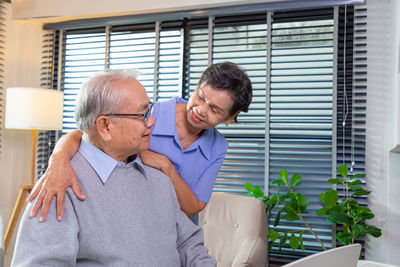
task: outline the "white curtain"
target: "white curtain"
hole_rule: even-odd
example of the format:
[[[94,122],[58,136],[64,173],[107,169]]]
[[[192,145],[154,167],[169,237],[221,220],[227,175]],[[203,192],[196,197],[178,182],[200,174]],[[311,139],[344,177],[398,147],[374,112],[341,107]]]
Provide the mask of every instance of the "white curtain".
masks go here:
[[[372,191],[369,197],[369,206],[376,215],[373,223],[382,229],[382,235],[379,239],[367,238],[366,247],[366,259],[395,264],[400,264],[400,238],[398,230],[400,225],[399,212],[400,203],[397,195],[400,190],[399,181],[400,167],[397,167],[398,172],[394,173],[391,167],[400,165],[400,157],[394,158],[390,154],[390,150],[393,146],[397,130],[398,116],[397,90],[398,40],[399,30],[397,17],[400,15],[398,11],[398,4],[396,0],[367,0],[366,4],[367,8],[367,22],[368,64],[367,75],[368,91],[367,95],[366,156],[367,188]]]

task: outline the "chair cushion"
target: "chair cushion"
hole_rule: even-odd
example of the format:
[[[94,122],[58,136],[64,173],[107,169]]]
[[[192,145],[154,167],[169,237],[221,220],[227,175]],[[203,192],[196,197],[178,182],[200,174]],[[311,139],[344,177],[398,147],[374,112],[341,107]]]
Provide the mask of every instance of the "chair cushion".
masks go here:
[[[205,245],[209,250],[209,254],[216,258],[219,266],[231,266],[239,254],[242,262],[251,257],[252,248],[262,243],[266,248],[266,238],[267,228],[265,211],[265,207],[263,202],[254,198],[231,194],[223,193],[213,193],[211,198],[207,206],[199,215],[199,224],[203,227],[205,238]],[[250,255],[243,255],[243,251]],[[265,247],[265,256],[267,251]]]

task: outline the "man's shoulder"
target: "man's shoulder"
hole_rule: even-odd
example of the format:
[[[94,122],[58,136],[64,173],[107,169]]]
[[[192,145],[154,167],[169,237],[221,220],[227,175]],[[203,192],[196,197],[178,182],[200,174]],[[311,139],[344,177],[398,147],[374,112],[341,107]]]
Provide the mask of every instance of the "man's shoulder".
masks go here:
[[[172,186],[173,188],[173,185],[171,181],[168,176],[158,169],[145,165],[143,165],[144,168],[148,179],[152,182],[158,186],[165,188],[167,186]]]
[[[90,165],[89,163],[83,155],[78,151],[71,159],[71,164],[74,170],[77,171],[77,169],[83,168],[86,169],[88,167],[90,167]]]
[[[143,164],[143,168],[144,168],[146,173],[148,177],[160,179],[165,180],[169,180],[168,176],[163,173],[163,172],[158,169]]]

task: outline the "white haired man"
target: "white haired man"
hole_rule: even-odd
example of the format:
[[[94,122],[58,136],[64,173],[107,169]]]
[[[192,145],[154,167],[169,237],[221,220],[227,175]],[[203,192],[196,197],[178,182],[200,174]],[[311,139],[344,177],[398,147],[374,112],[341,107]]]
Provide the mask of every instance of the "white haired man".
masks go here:
[[[29,204],[22,218],[18,233],[12,266],[179,266],[216,266],[215,260],[207,254],[207,250],[203,245],[203,234],[201,228],[194,225],[180,209],[173,186],[169,178],[160,171],[142,164],[137,154],[149,147],[150,133],[154,120],[151,116],[151,104],[144,88],[137,80],[134,72],[126,70],[109,70],[94,75],[83,85],[76,107],[75,117],[79,128],[84,133],[78,152],[71,160],[72,166],[77,175],[82,190],[87,197],[85,201],[77,200],[70,187],[66,194],[64,218],[61,222],[57,221],[55,200],[53,199],[46,222],[41,223],[35,218],[29,219],[29,213],[32,203]]]

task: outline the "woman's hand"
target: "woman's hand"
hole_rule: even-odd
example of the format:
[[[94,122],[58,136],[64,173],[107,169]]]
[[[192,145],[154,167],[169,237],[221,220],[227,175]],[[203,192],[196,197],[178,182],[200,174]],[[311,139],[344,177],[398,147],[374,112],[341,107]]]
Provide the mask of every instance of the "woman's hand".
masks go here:
[[[76,176],[72,168],[69,157],[58,156],[57,154],[53,154],[50,159],[48,168],[38,182],[39,183],[35,190],[31,192],[30,196],[28,197],[27,201],[32,201],[37,196],[35,203],[31,210],[30,217],[35,217],[40,207],[42,206],[39,219],[40,222],[45,221],[51,203],[54,196],[56,196],[57,218],[60,222],[63,217],[65,198],[65,194],[68,187],[71,187],[77,198],[84,201],[86,198],[82,193]]]
[[[168,157],[165,157],[167,156],[148,150],[142,151],[144,152],[139,153],[140,158],[143,164],[160,170],[166,174],[166,172],[167,168],[172,167],[172,164]]]

